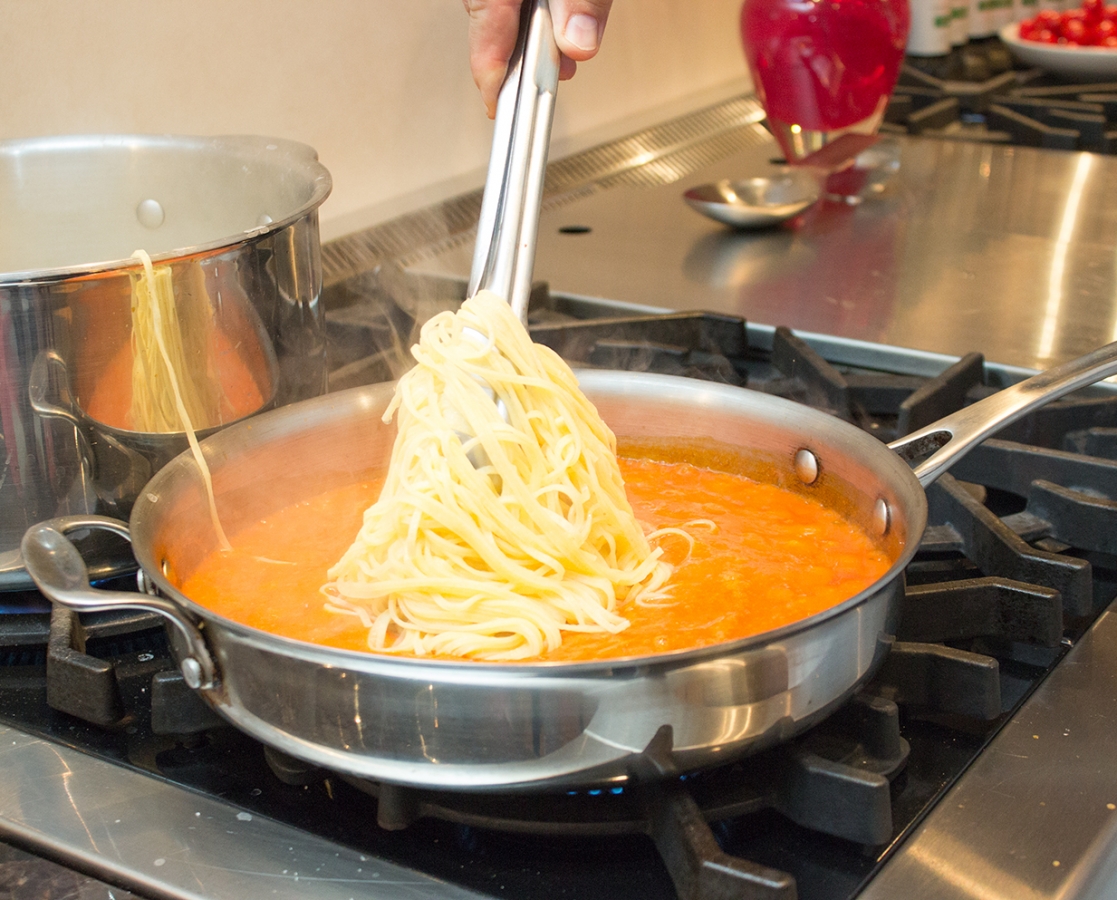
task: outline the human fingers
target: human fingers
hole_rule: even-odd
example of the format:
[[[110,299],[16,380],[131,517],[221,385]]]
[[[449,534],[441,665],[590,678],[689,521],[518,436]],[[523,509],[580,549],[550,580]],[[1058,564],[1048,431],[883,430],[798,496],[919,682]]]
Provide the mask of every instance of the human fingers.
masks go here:
[[[471,71],[490,119],[494,116],[498,94],[506,73],[509,59],[514,49],[519,29],[521,0],[462,0],[469,17],[469,43]]]
[[[561,54],[573,61],[584,61],[592,58],[598,52],[613,0],[552,0],[551,9],[556,41]],[[573,74],[572,66],[569,74]]]
[[[470,19],[469,38],[471,70],[490,119],[494,116],[498,96],[517,37],[522,0],[462,0]],[[578,61],[588,60],[597,54],[613,0],[555,0],[551,10],[556,42],[561,54],[560,79],[567,80],[574,75]]]

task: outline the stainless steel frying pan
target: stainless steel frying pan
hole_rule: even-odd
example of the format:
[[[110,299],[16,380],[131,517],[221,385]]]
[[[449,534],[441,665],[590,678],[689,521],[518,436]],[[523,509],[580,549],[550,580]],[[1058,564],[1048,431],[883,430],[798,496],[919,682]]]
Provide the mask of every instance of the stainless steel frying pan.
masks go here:
[[[687,652],[580,664],[503,664],[397,658],[330,649],[268,634],[215,615],[186,596],[178,585],[216,544],[198,471],[190,456],[179,456],[146,486],[133,510],[129,527],[115,520],[73,519],[32,527],[21,544],[28,570],[48,598],[77,610],[136,608],[157,612],[170,621],[173,648],[187,682],[232,724],[292,756],[351,775],[407,785],[450,789],[519,790],[622,781],[661,726],[671,726],[673,761],[680,771],[721,762],[789,738],[834,710],[872,673],[889,649],[903,586],[903,569],[916,550],[927,519],[924,488],[978,441],[1042,403],[1117,371],[1117,343],[1000,392],[888,447],[848,423],[789,401],[738,388],[658,375],[596,371],[581,374],[581,384],[624,445],[666,441],[702,452],[720,448],[738,456],[745,471],[833,505],[876,536],[896,559],[889,571],[870,588],[825,612],[767,634]],[[321,397],[268,413],[219,433],[203,443],[213,474],[218,508],[229,533],[300,499],[386,466],[395,430],[380,420],[393,386],[381,385]],[[91,590],[83,562],[63,532],[96,524],[130,536],[150,594]],[[913,470],[904,459],[931,454]]]

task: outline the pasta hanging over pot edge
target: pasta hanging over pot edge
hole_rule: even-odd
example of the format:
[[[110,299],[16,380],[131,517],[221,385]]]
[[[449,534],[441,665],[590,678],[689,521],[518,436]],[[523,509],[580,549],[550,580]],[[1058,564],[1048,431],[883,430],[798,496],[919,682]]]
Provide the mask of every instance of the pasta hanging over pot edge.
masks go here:
[[[154,267],[148,253],[138,249],[132,256],[142,262],[143,275],[133,280],[132,313],[133,375],[132,406],[133,428],[147,431],[183,431],[203,480],[212,523],[222,550],[232,549],[217,513],[211,473],[197,438],[194,417],[214,415],[220,422],[220,388],[215,377],[209,377],[208,348],[212,319],[203,283],[198,290],[190,292],[192,314],[185,330],[180,321],[169,266]],[[199,362],[204,368],[200,378],[191,377]],[[203,342],[199,356],[198,341]],[[200,383],[211,387],[198,389]]]

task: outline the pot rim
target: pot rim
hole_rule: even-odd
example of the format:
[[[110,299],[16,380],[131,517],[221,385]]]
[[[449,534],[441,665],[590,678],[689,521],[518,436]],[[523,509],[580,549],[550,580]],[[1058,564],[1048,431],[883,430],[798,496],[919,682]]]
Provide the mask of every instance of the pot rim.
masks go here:
[[[29,154],[43,154],[84,149],[126,152],[142,148],[152,150],[187,150],[199,152],[223,152],[259,162],[263,153],[269,166],[281,162],[306,179],[309,190],[309,197],[296,208],[269,223],[186,247],[178,248],[151,256],[152,262],[161,263],[207,255],[219,250],[227,251],[281,231],[315,210],[326,200],[332,189],[332,177],[318,159],[316,150],[307,144],[287,139],[255,135],[229,135],[201,136],[158,134],[77,134],[0,141],[0,158]],[[56,267],[0,272],[0,286],[51,282],[78,277],[93,276],[112,271],[126,271],[143,267],[138,259],[130,258],[95,261]]]

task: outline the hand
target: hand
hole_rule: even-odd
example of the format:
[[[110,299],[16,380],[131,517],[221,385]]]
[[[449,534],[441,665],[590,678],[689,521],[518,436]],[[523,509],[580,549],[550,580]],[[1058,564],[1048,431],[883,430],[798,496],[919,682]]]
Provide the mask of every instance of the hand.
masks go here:
[[[469,29],[470,60],[473,77],[480,91],[489,117],[494,118],[497,99],[518,34],[520,11],[523,0],[462,0],[470,18]],[[552,0],[551,9],[556,41],[561,54],[560,80],[567,80],[574,75],[577,62],[591,59],[597,52],[613,0]]]

